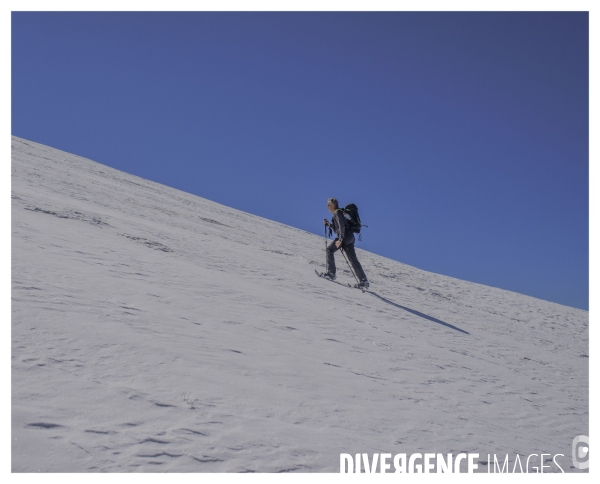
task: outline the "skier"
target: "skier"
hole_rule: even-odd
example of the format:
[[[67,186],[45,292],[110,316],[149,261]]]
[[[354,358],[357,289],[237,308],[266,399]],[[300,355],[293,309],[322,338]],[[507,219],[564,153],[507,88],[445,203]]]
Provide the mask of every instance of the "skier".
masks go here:
[[[331,223],[326,219],[324,219],[324,225],[332,227],[337,237],[327,248],[327,272],[322,276],[331,280],[336,280],[336,267],[334,257],[334,253],[341,247],[344,252],[347,256],[354,272],[360,282],[355,286],[364,290],[369,288],[369,283],[360,263],[357,258],[354,247],[355,240],[353,232],[347,229],[347,222],[343,212],[339,207],[337,199],[332,198],[328,199],[327,208],[333,215]]]

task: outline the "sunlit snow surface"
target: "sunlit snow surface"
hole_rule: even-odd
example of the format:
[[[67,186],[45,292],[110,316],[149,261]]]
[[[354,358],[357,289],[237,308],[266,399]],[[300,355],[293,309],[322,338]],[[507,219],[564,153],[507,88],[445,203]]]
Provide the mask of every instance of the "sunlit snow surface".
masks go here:
[[[371,282],[370,294],[317,278],[313,271],[324,266],[324,238],[242,212],[34,142],[12,137],[12,470],[16,472],[126,471],[213,472],[339,472],[340,453],[478,452],[483,462],[488,455],[566,454],[559,462],[571,472],[571,442],[575,436],[588,433],[588,312],[431,273],[360,250],[356,251]],[[337,254],[339,282],[353,282],[341,255]]]

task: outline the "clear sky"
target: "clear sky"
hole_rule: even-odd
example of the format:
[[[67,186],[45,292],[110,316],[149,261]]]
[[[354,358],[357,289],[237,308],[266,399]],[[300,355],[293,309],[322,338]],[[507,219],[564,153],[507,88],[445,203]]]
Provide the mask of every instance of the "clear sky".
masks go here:
[[[584,12],[508,12],[204,13],[107,13],[12,13],[12,133],[264,217],[322,235],[327,197],[337,197],[342,204],[355,202],[367,227],[357,247],[433,272],[501,288],[588,310],[588,14]]]

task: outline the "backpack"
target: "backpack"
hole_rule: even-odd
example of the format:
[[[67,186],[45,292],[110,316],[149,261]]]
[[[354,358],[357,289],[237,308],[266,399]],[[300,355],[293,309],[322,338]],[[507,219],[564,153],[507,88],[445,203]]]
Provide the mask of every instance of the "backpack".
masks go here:
[[[361,222],[358,212],[358,207],[354,204],[348,204],[341,210],[345,218],[346,222],[346,226],[351,232],[360,234],[361,228],[363,225]],[[367,227],[366,225],[363,226]]]

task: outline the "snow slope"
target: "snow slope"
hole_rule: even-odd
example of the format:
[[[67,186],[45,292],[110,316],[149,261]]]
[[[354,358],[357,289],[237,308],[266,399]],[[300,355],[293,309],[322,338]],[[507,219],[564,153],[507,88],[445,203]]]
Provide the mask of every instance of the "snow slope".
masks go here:
[[[252,215],[36,143],[12,137],[12,470],[16,472],[54,471],[284,472],[339,472],[339,453],[479,452],[484,462],[488,453],[504,454],[561,453],[564,471],[571,471],[571,440],[578,434],[588,434],[588,312],[518,294],[431,273],[358,249],[358,255],[373,286],[368,294],[317,278],[313,270],[324,265],[324,238]],[[338,280],[352,282],[351,274],[340,271]],[[339,269],[346,264],[337,253]]]

